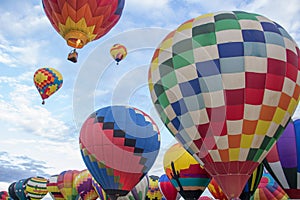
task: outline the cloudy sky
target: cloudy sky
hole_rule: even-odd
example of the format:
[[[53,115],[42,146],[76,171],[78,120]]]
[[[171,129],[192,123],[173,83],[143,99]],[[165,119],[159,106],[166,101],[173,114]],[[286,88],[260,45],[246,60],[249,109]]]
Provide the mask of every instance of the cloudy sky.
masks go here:
[[[147,73],[152,55],[155,48],[166,34],[188,19],[210,12],[237,10],[259,13],[282,25],[299,44],[300,38],[300,7],[299,0],[225,0],[126,0],[122,16],[119,22],[110,32],[100,39],[90,43],[79,51],[79,61],[75,64],[66,60],[67,55],[71,50],[61,36],[57,34],[45,15],[40,0],[24,0],[20,1],[0,0],[0,7],[0,150],[0,191],[7,190],[9,184],[20,179],[38,175],[46,177],[68,169],[74,169],[81,170],[85,168],[79,150],[78,139],[80,127],[87,115],[99,108],[113,104],[128,104],[143,110],[152,116],[160,127],[162,139],[160,152],[157,161],[149,173],[160,176],[163,172],[162,164],[163,152],[176,142],[160,122],[152,105],[147,85]],[[40,97],[33,83],[33,74],[37,69],[45,66],[55,68],[61,72],[64,78],[63,87],[42,105]],[[115,43],[124,43],[128,49],[128,56],[117,67],[109,54],[109,48]],[[87,85],[92,86],[90,91],[85,90]]]

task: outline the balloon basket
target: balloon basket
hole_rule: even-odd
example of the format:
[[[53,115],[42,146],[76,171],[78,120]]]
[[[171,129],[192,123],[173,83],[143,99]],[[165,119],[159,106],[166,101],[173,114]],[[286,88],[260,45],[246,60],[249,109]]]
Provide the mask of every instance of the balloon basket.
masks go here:
[[[74,63],[76,63],[77,62],[78,54],[75,49],[69,53],[68,56],[68,60]]]

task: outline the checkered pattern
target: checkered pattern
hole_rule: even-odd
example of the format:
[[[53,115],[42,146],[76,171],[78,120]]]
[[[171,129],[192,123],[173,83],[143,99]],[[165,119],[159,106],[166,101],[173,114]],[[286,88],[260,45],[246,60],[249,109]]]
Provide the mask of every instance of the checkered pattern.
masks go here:
[[[123,106],[110,106],[98,110],[89,116],[81,128],[80,137],[80,148],[83,159],[88,169],[95,179],[109,195],[114,195],[120,192],[128,193],[150,169],[156,159],[160,145],[160,137],[158,128],[152,119],[142,111],[135,108]]]
[[[63,38],[71,32],[75,31],[79,32],[85,36],[88,42],[98,39],[107,33],[119,20],[122,13],[125,2],[125,0],[73,0],[75,1],[59,0],[54,1],[52,0],[42,0],[44,10],[52,25],[55,29]],[[76,48],[82,48],[84,44],[79,45],[81,46],[76,45],[76,34],[74,34],[74,41],[68,41],[68,44]]]
[[[60,72],[56,70],[53,68],[39,68],[35,73],[33,78],[34,82],[35,85],[41,96],[43,100],[47,98],[57,91],[57,90],[61,88],[63,83],[63,78]]]
[[[148,191],[146,195],[145,200],[161,200],[163,196],[159,188],[159,177],[154,175],[150,175],[149,178],[149,184]]]
[[[98,195],[94,188],[92,184],[92,177],[88,170],[86,169],[84,170],[83,170],[75,177],[74,182],[75,187],[82,200],[96,200],[98,197]]]
[[[260,15],[235,11],[213,13],[194,18],[184,23],[166,37],[155,51],[149,72],[149,86],[153,102],[163,121],[171,132],[184,146],[189,152],[199,158],[206,164],[210,163],[239,162],[248,161],[261,162],[281,133],[297,106],[299,95],[299,48],[289,34],[279,25]]]

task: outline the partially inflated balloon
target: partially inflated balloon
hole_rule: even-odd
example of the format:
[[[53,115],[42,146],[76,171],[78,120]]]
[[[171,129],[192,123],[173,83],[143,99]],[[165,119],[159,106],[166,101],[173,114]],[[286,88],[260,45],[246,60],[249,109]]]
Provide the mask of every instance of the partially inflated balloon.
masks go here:
[[[82,200],[96,200],[98,197],[98,195],[94,188],[92,184],[92,177],[88,170],[86,169],[82,171],[75,177],[75,178],[74,182],[77,192],[80,196]]]
[[[159,177],[154,175],[150,175],[149,178],[149,183],[148,192],[147,192],[145,200],[161,200],[163,198],[163,194],[160,191],[158,183],[159,179]]]
[[[47,182],[46,186],[49,193],[51,197],[55,200],[64,200],[64,198],[58,187],[57,178],[58,180],[58,175],[53,175],[52,176],[51,175],[47,181]]]
[[[211,179],[211,177],[199,163],[183,148],[181,144],[177,143],[170,147],[166,152],[163,159],[164,169],[166,174],[174,186],[184,199],[198,199],[205,189],[209,183]]]
[[[111,30],[111,29],[119,20],[123,10],[125,0],[71,0],[73,1],[65,0],[42,0],[44,10],[46,14],[52,25],[55,29],[66,41],[69,46],[76,48],[81,48],[89,42],[99,39],[101,37]]]
[[[75,178],[79,173],[81,171],[75,170],[68,170],[60,173],[57,180],[57,185],[65,200],[76,200],[78,197],[78,193],[74,182]]]
[[[110,52],[110,53],[113,58],[117,63],[117,64],[126,57],[127,53],[127,50],[125,46],[121,44],[115,44],[111,47]]]
[[[32,200],[37,200],[41,199],[48,193],[47,186],[47,179],[46,179],[42,177],[33,177],[29,179],[28,180],[26,186],[25,191],[28,197]]]
[[[282,187],[289,197],[293,199],[300,199],[300,184],[299,186],[300,178],[299,174],[300,172],[300,157],[299,159],[300,153],[300,120],[298,119],[294,121],[291,120],[285,129],[283,133],[279,139],[276,144],[268,154],[264,163],[269,172]]]
[[[195,157],[216,180],[229,198],[238,198],[252,172],[262,161],[278,138],[294,112],[299,98],[299,48],[286,30],[276,23],[261,15],[238,11],[231,12],[221,12],[206,14],[190,20],[182,24],[164,39],[154,53],[149,72],[149,86],[153,102],[162,120],[177,140],[183,144],[185,149]]]
[[[8,188],[8,192],[10,197],[14,200],[18,200],[18,196],[16,194],[15,190],[15,186],[16,182],[14,182],[10,184]]]
[[[149,180],[148,176],[146,174],[141,181],[125,196],[118,197],[118,200],[145,200],[147,192],[148,192]]]
[[[100,109],[90,115],[86,120],[82,126],[79,139],[81,153],[84,161],[93,178],[99,183],[106,193],[112,198],[127,195],[133,188],[144,176],[150,169],[157,157],[160,145],[160,137],[158,128],[154,121],[147,114],[140,110],[129,106],[109,106]]]
[[[166,199],[167,200],[177,200],[181,197],[176,188],[175,188],[166,174],[164,174],[159,177],[159,183],[158,181],[159,187],[159,188],[161,192]]]
[[[284,191],[272,177],[270,174],[265,172],[262,177],[257,189],[254,194],[251,198],[251,200],[285,200],[290,199]]]
[[[42,103],[44,104],[44,100],[46,99],[60,89],[63,83],[63,78],[60,72],[53,68],[39,68],[35,73],[33,78],[34,82],[35,85],[43,101]]]

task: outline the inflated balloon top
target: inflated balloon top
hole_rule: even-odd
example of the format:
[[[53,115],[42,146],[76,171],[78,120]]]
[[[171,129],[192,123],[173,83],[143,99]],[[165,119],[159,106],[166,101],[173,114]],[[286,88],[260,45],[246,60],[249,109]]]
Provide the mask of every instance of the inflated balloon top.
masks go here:
[[[53,94],[62,87],[63,82],[63,78],[60,72],[53,68],[39,68],[34,74],[33,80],[36,87],[43,101],[42,102],[43,105],[45,102],[44,100],[51,96]]]
[[[26,194],[30,200],[38,200],[44,198],[44,196],[48,193],[47,186],[47,179],[46,179],[42,177],[32,177],[28,179],[25,189]]]
[[[115,199],[119,196],[126,196],[134,187],[146,174],[151,168],[158,154],[160,143],[160,136],[158,128],[154,121],[144,112],[136,108],[128,106],[119,106],[115,105],[102,108],[96,111],[89,116],[83,124],[81,128],[79,140],[81,153],[84,161],[93,178],[98,182],[105,192],[109,195],[111,199]]]
[[[125,0],[75,0],[71,1],[65,0],[42,0],[44,10],[46,14],[52,25],[55,29],[66,41],[69,46],[76,48],[81,48],[89,42],[99,39],[101,37],[111,30],[111,29],[118,21],[122,13],[125,2]]]
[[[229,199],[238,197],[242,191],[245,184],[253,171],[265,157],[279,136],[293,114],[299,100],[299,47],[285,29],[275,22],[261,15],[239,11],[206,14],[187,21],[174,30],[163,40],[154,53],[149,71],[149,86],[153,102],[162,120],[177,140],[183,144],[185,149],[195,157],[216,180]]]

